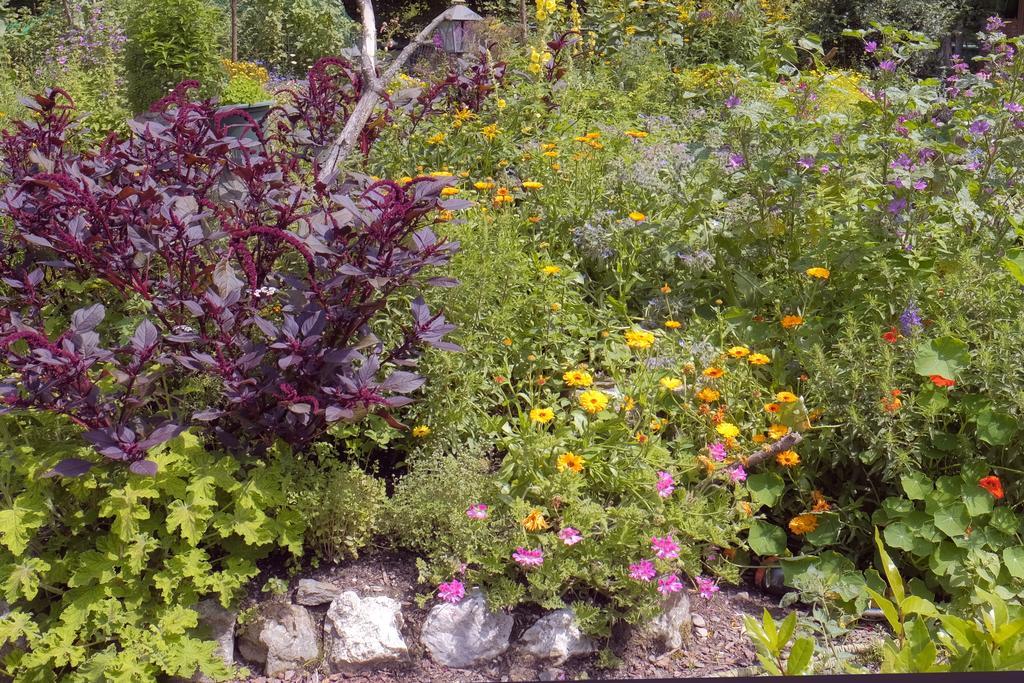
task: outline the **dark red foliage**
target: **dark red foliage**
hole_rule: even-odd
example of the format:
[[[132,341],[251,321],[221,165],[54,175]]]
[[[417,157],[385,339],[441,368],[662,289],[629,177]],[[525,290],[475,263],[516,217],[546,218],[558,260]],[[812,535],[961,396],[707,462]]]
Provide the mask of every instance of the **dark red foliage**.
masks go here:
[[[279,438],[300,449],[322,435],[331,423],[405,405],[424,380],[410,370],[424,346],[456,350],[443,336],[454,327],[427,308],[419,294],[424,287],[455,284],[427,272],[445,264],[457,246],[438,238],[428,227],[434,210],[462,208],[465,202],[441,200],[440,191],[452,179],[418,178],[405,184],[356,176],[329,187],[317,182],[313,151],[338,130],[359,90],[358,77],[349,72],[350,92],[333,91],[332,71],[348,67],[331,60],[317,65],[307,94],[296,93],[292,106],[273,114],[267,135],[254,127],[245,137],[223,123],[238,112],[218,110],[212,102],[188,102],[185,86],[171,94],[145,122],[134,122],[128,139],[110,138],[97,148],[78,152],[65,142],[74,131],[71,98],[56,89],[33,100],[33,118],[0,137],[0,362],[8,376],[0,380],[0,410],[40,410],[63,414],[87,430],[84,436],[106,458],[127,463],[141,475],[156,470],[145,453],[189,425],[203,424],[227,446],[255,454]],[[88,463],[63,462],[55,474],[78,475]],[[195,393],[204,395],[200,410],[188,407]]]

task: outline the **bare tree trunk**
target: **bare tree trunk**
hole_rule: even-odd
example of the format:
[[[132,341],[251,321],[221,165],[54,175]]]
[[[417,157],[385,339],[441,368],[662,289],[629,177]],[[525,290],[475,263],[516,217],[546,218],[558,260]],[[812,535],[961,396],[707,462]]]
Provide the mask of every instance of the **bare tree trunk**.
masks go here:
[[[400,70],[420,46],[428,42],[439,25],[447,16],[447,10],[439,15],[408,44],[378,78],[376,58],[377,35],[372,0],[359,0],[362,29],[361,52],[361,72],[364,83],[363,94],[351,113],[341,132],[331,145],[320,157],[321,169],[318,175],[318,181],[326,184],[333,181],[345,160],[357,145],[359,136],[372,114],[386,88],[397,76]]]
[[[230,0],[230,48],[232,61],[238,61],[238,0]]]
[[[71,8],[70,0],[62,0],[62,7],[64,12],[65,18],[68,24],[69,28],[73,29],[78,28]]]
[[[528,25],[526,0],[519,0],[519,9],[520,27],[521,39],[524,45],[528,40]]]

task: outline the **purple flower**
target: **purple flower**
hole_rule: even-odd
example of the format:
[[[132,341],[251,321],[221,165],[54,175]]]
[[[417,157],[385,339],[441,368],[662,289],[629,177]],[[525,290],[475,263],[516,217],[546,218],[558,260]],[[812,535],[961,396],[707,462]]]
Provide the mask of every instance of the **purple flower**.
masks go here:
[[[658,580],[658,584],[657,591],[665,595],[681,591],[683,587],[677,575],[672,574]]]
[[[864,51],[869,54],[873,54],[877,49],[878,45],[877,42],[872,40],[873,41],[866,41],[864,44]]]
[[[804,170],[808,170],[812,168],[815,164],[815,160],[813,156],[804,156],[797,161],[797,165]]]
[[[571,527],[566,527],[561,530],[558,535],[565,545],[571,546],[583,540],[583,538],[579,531]]]
[[[910,336],[919,330],[923,328],[923,322],[920,313],[922,313],[914,300],[910,300],[901,314],[899,318],[899,325],[904,336]]]
[[[887,209],[889,213],[897,215],[906,210],[908,203],[906,199],[901,197],[893,199],[888,205]]]
[[[998,31],[1007,25],[1007,22],[999,16],[991,16],[986,20],[985,30],[990,33]]]
[[[726,168],[733,169],[742,167],[746,162],[745,158],[742,154],[738,153],[733,153],[728,156]]]
[[[913,187],[915,190],[922,191],[928,188],[928,184],[927,180],[923,179],[919,179],[913,183]]]
[[[715,579],[699,576],[695,578],[695,580],[700,596],[706,599],[711,599],[715,593],[719,591],[720,589]]]
[[[656,555],[660,559],[675,559],[679,557],[679,547],[670,535],[663,537],[652,537],[651,542],[651,546]]]
[[[744,482],[747,478],[747,474],[744,469],[742,465],[737,464],[737,465],[728,471],[731,478],[733,482]]]
[[[725,102],[726,109],[733,109],[741,103],[741,99],[735,94],[731,94]]]
[[[543,564],[543,549],[527,549],[523,547],[518,547],[512,555],[513,560],[522,566],[528,567],[531,566],[539,566]]]
[[[714,442],[708,446],[710,456],[716,461],[722,462],[726,458],[727,452],[725,445],[721,442]]]
[[[970,124],[969,130],[971,134],[980,136],[988,132],[991,128],[991,123],[984,119],[979,119]]]
[[[1007,102],[1004,106],[1005,110],[1011,113],[1017,114],[1024,113],[1024,107],[1020,103],[1014,102]]]
[[[452,581],[439,584],[438,589],[438,597],[442,600],[450,603],[455,604],[461,601],[465,595],[465,589],[464,585],[461,581],[452,579]]]
[[[486,504],[478,503],[470,506],[466,511],[466,515],[471,519],[480,520],[485,519],[488,515],[488,507]]]
[[[880,62],[878,66],[881,70],[892,73],[896,71],[897,65],[895,61],[887,59]]]
[[[656,485],[659,497],[665,498],[670,497],[674,490],[674,479],[670,473],[663,471],[658,471],[658,481]]]
[[[822,174],[826,174],[830,172],[830,166],[827,164],[823,164],[819,169],[819,170]]]
[[[630,573],[630,577],[639,581],[650,581],[656,576],[656,570],[654,564],[648,560],[643,560],[629,566]]]

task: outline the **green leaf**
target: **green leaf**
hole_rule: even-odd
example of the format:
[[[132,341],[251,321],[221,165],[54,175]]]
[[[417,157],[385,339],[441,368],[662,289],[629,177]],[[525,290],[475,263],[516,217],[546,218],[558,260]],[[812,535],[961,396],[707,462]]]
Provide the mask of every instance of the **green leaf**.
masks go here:
[[[987,408],[977,415],[976,424],[979,439],[991,445],[1008,445],[1012,440],[1018,429],[1018,422],[1013,416]]]
[[[833,512],[817,515],[818,521],[818,525],[814,531],[807,533],[804,537],[808,542],[818,547],[823,547],[835,543],[838,539],[839,532],[841,527],[839,515]]]
[[[754,552],[763,557],[781,554],[785,550],[787,538],[786,532],[778,526],[759,520],[754,520],[749,532],[748,543],[750,547]]]
[[[813,638],[798,638],[793,645],[790,654],[786,663],[786,675],[793,676],[802,675],[807,669],[811,661],[815,645]]]
[[[907,551],[911,551],[914,549],[916,537],[910,527],[906,524],[902,522],[895,522],[885,527],[883,533],[885,542],[888,546]]]
[[[15,564],[9,565],[5,568],[6,579],[4,580],[3,587],[7,601],[12,602],[23,596],[26,600],[34,599],[39,590],[40,582],[40,574],[50,570],[50,564],[41,559],[33,557],[28,557]]]
[[[10,509],[0,510],[0,542],[17,557],[25,551],[34,531],[44,524],[46,517],[40,508],[35,505],[35,500],[20,495]]]
[[[752,501],[759,506],[773,506],[782,494],[785,488],[785,482],[779,474],[771,472],[752,475],[747,479],[746,485],[751,495]]]
[[[934,519],[934,523],[936,527],[948,536],[952,538],[962,536],[970,523],[970,517],[966,506],[962,503],[954,503],[938,510],[935,514]]]
[[[1018,527],[1019,526],[1017,516],[1009,508],[1003,507],[997,507],[992,511],[992,515],[989,519],[989,525],[993,528],[1001,532],[1011,535],[1017,533]]]
[[[900,620],[899,614],[894,603],[873,589],[865,587],[865,590],[874,602],[883,613],[891,628],[896,635],[902,634],[902,624]]]
[[[1003,563],[1010,575],[1017,579],[1024,579],[1024,546],[1015,546],[1003,550],[1002,555]]]
[[[929,617],[938,617],[939,613],[937,607],[930,601],[915,595],[909,595],[900,604],[900,611],[905,615],[916,614]]]
[[[898,569],[886,550],[877,527],[876,526],[874,533],[877,550],[879,554],[883,571],[889,586],[897,603],[902,603],[905,591],[903,581]]]
[[[1020,284],[1024,285],[1024,250],[1020,249],[1009,249],[1001,264]]]
[[[776,643],[780,649],[786,645],[792,637],[795,631],[797,624],[797,616],[796,612],[790,612],[782,622],[779,627]]]
[[[967,344],[957,338],[949,336],[944,336],[919,346],[915,358],[915,369],[918,374],[923,376],[940,375],[949,379],[956,379],[961,371],[969,365],[971,358]]]
[[[922,500],[926,499],[933,489],[932,479],[926,474],[919,472],[911,472],[900,476],[901,484],[909,500]]]
[[[964,503],[969,515],[973,518],[989,514],[993,511],[993,497],[986,491],[977,486],[972,490],[968,488],[964,491],[963,498]]]
[[[198,545],[206,528],[205,521],[209,511],[205,507],[195,504],[190,504],[180,500],[174,500],[168,506],[166,521],[167,531],[172,532],[179,528],[181,537],[193,546]]]

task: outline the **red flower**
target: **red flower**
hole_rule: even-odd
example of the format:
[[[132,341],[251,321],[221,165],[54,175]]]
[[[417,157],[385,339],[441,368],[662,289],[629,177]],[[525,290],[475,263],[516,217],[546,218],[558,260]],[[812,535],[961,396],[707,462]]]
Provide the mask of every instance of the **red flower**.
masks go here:
[[[892,327],[890,330],[882,334],[882,339],[889,343],[896,343],[899,339],[901,335],[900,334],[896,327]]]
[[[995,499],[1001,499],[1004,497],[1004,493],[1001,482],[997,476],[990,475],[979,480],[979,485],[990,493]]]
[[[955,385],[955,381],[938,374],[930,375],[930,379],[936,387],[943,388],[951,387]]]
[[[499,375],[495,375],[493,379],[495,383],[499,384],[503,384],[508,380],[503,376]]]

